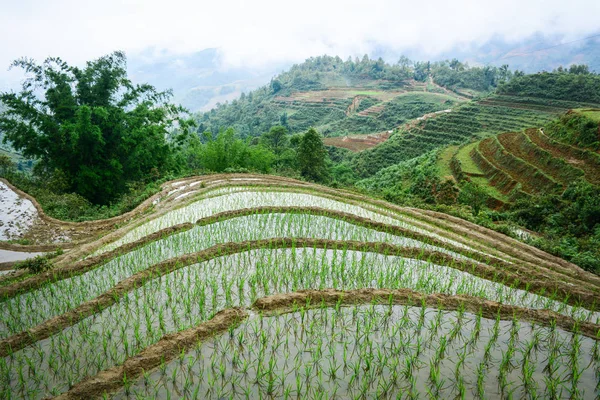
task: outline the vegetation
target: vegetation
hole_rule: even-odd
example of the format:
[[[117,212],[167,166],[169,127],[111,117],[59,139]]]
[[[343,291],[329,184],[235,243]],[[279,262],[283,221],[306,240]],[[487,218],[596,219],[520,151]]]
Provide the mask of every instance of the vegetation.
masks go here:
[[[456,59],[433,63],[430,67],[431,73],[436,83],[442,86],[456,90],[459,89],[471,89],[482,92],[487,92],[492,90],[499,84],[511,81],[513,74],[508,65],[504,65],[499,68],[491,66],[479,67],[469,67],[467,63],[462,63]]]
[[[558,120],[548,123],[544,131],[550,138],[537,129],[530,129],[522,133],[506,133],[467,145],[431,153],[382,169],[372,177],[358,182],[357,186],[371,193],[379,193],[389,200],[401,204],[412,204],[438,208],[523,239],[549,252],[572,261],[588,270],[600,273],[600,257],[598,241],[600,206],[600,182],[598,175],[600,160],[598,154],[585,149],[564,145],[584,143],[591,149],[598,147],[598,139],[593,140],[599,123],[580,113],[570,111]],[[444,182],[461,191],[458,197],[440,195]],[[468,205],[472,213],[467,215],[458,204]],[[522,234],[519,226],[534,234]],[[585,126],[591,133],[586,135]]]
[[[324,181],[327,177],[327,171],[325,162],[325,158],[327,153],[324,147],[322,139],[319,133],[311,127],[302,137],[298,149],[298,163],[301,175],[305,178],[314,181]]]
[[[598,120],[593,118],[595,116],[588,111],[587,115],[583,112],[571,112],[561,117],[560,120],[547,125],[546,133],[552,137],[562,142],[579,147],[592,149],[596,151],[600,149],[600,124]]]
[[[48,58],[41,66],[28,59],[16,60],[12,66],[23,68],[29,76],[20,93],[1,93],[0,100],[7,108],[0,117],[0,129],[4,134],[4,141],[9,141],[23,156],[37,160],[35,172],[45,180],[50,179],[60,182],[62,190],[77,193],[95,204],[107,204],[126,191],[128,183],[148,179],[155,179],[177,168],[172,161],[172,152],[166,138],[170,126],[177,120],[182,128],[187,124],[180,118],[181,108],[167,103],[171,93],[157,91],[149,85],[134,85],[127,79],[125,54],[116,52],[88,63],[84,69],[70,66],[60,58]]]
[[[493,89],[497,83],[509,79],[512,74],[493,68],[471,68],[465,64],[458,66],[452,62],[431,63],[413,62],[403,57],[394,65],[387,64],[381,60],[371,60],[366,56],[361,59],[343,61],[338,57],[323,56],[309,59],[274,78],[269,85],[242,96],[230,103],[216,105],[215,109],[197,116],[199,132],[210,131],[215,132],[232,126],[243,137],[256,137],[269,130],[272,126],[283,125],[292,133],[297,133],[313,127],[326,136],[336,136],[360,133],[370,133],[391,129],[409,120],[427,113],[450,107],[464,99],[427,80],[431,75],[436,82],[438,72],[441,84],[454,88],[461,86],[485,91]],[[358,98],[358,105],[352,112],[348,111]],[[459,76],[450,80],[445,77],[450,73]]]
[[[466,104],[453,108],[451,112],[445,113],[402,127],[385,142],[376,147],[357,154],[350,162],[361,178],[372,176],[382,169],[393,165],[422,155],[430,151],[453,144],[459,144],[483,137],[508,131],[518,131],[528,127],[542,125],[553,119],[556,114],[545,111],[523,109],[506,104],[498,105],[481,102]]]
[[[210,171],[214,172],[233,171],[254,171],[266,173],[270,171],[276,157],[275,154],[265,147],[258,145],[251,146],[248,142],[240,139],[231,128],[214,136],[209,132],[204,133],[204,144],[196,135],[191,135],[181,155],[185,160],[188,170],[195,171]]]
[[[528,75],[521,75],[498,87],[498,94],[518,95],[519,96],[573,101],[600,104],[600,75],[589,72],[586,66],[572,65],[569,70],[563,69],[552,72],[545,72]]]
[[[369,198],[290,180],[287,187],[267,176],[259,184],[233,180],[223,186],[223,177],[188,181],[180,194],[196,191],[198,182],[207,183],[203,191],[185,199],[179,208],[162,210],[126,224],[122,236],[101,238],[80,248],[81,261],[55,258],[52,274],[34,276],[14,287],[1,287],[0,373],[2,397],[42,397],[67,393],[84,397],[102,396],[107,387],[118,398],[159,396],[220,397],[233,395],[233,388],[249,395],[305,395],[324,393],[355,397],[388,395],[408,391],[416,397],[429,393],[451,396],[468,391],[549,397],[577,393],[581,397],[598,394],[596,374],[600,361],[597,332],[600,326],[595,303],[598,280],[591,275],[568,269],[506,237],[471,232],[474,226],[415,209],[403,208]],[[38,335],[20,335],[29,328]],[[511,362],[525,367],[511,370]],[[486,385],[486,377],[493,377],[493,384]],[[534,380],[536,370],[544,379]]]

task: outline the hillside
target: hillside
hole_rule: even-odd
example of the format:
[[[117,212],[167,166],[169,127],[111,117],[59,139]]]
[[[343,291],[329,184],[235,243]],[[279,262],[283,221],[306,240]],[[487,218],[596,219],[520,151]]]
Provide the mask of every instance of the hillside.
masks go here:
[[[24,265],[29,267],[0,276],[0,391],[2,397],[76,399],[283,397],[313,398],[321,394],[349,397],[396,397],[408,390],[412,398],[478,396],[567,397],[576,392],[582,398],[598,396],[596,373],[600,366],[598,347],[600,278],[570,263],[501,234],[447,214],[410,207],[402,207],[359,194],[280,177],[240,174],[189,177],[165,183],[159,192],[129,214],[108,220],[78,224],[54,223],[78,229],[100,230],[41,263],[39,258]],[[535,370],[543,379],[532,377]]]
[[[598,121],[591,118],[580,112],[572,111],[559,121],[547,124],[550,128],[532,128],[524,131],[508,132],[457,148],[450,160],[449,165],[453,178],[458,182],[471,177],[476,178],[484,186],[493,186],[502,196],[499,200],[513,199],[523,195],[562,194],[569,184],[580,178],[595,186],[600,185],[600,154],[591,150],[569,144],[555,131],[558,125],[565,127],[571,125],[573,120],[585,119],[595,126],[596,139],[595,144],[600,144],[599,127]],[[591,110],[585,112],[592,114]]]
[[[463,191],[475,191],[489,209],[498,211],[485,214],[497,222],[512,223],[543,235],[537,245],[570,259],[577,258],[577,263],[600,271],[600,255],[596,241],[600,238],[598,228],[600,221],[600,155],[597,150],[600,144],[599,109],[584,108],[571,110],[555,120],[541,124],[537,127],[506,132],[475,141],[447,147],[383,169],[370,178],[361,181],[356,184],[369,191],[383,193],[387,198],[401,202],[415,196],[423,201],[441,204],[451,204],[457,201],[456,194],[450,187],[460,188],[459,201],[469,205],[476,205],[476,199],[460,199]],[[442,182],[451,182],[447,188]],[[590,250],[586,257],[580,255]]]
[[[380,170],[395,164],[424,154],[432,150],[452,144],[459,144],[486,137],[510,130],[519,130],[533,126],[540,126],[551,121],[567,110],[569,106],[579,106],[579,103],[568,103],[552,106],[546,106],[538,104],[543,100],[535,99],[530,99],[526,102],[522,99],[495,95],[481,100],[468,102],[452,108],[450,112],[438,113],[425,118],[412,121],[401,126],[391,136],[388,141],[354,156],[350,162],[360,178],[371,176]]]
[[[360,134],[372,134],[391,130],[411,120],[430,113],[451,108],[466,101],[474,95],[491,90],[499,83],[509,78],[512,73],[496,68],[469,67],[461,64],[461,70],[452,70],[455,84],[452,91],[436,83],[436,74],[447,74],[448,62],[426,63],[403,60],[395,64],[387,64],[382,59],[372,60],[365,56],[361,59],[343,61],[338,57],[323,56],[309,59],[274,78],[269,85],[243,95],[238,99],[219,105],[211,111],[197,115],[200,132],[209,131],[213,133],[232,127],[243,137],[256,137],[278,124],[286,126],[291,133],[299,133],[313,126],[326,137],[333,137]]]

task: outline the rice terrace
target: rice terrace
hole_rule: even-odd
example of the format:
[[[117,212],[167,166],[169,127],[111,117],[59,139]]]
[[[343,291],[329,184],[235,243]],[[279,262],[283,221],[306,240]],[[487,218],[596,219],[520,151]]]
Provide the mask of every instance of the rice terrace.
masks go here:
[[[353,193],[286,178],[265,175],[223,174],[187,178],[164,183],[162,190],[125,215],[95,222],[62,223],[40,213],[39,218],[79,234],[79,239],[52,259],[53,268],[36,274],[27,269],[1,276],[0,339],[2,398],[231,398],[511,397],[594,398],[600,394],[600,315],[597,310],[600,298],[600,278],[564,260],[496,232],[443,213],[396,205]],[[4,252],[24,245],[3,243]],[[51,252],[52,244],[37,250]]]
[[[508,1],[500,5],[465,1],[417,3],[383,0],[367,5],[338,0],[292,3],[268,1],[166,2],[158,0],[85,2],[32,0],[4,2],[0,21],[0,69],[0,400],[171,400],[269,400],[600,399],[600,58],[599,1],[544,2]]]

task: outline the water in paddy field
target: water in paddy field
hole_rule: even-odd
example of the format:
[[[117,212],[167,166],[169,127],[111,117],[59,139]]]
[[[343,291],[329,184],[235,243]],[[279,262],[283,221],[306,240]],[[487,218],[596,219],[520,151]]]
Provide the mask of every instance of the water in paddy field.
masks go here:
[[[35,257],[39,255],[43,255],[43,252],[23,252],[7,250],[0,249],[0,263],[16,261],[20,261]]]
[[[26,232],[33,223],[37,217],[37,211],[31,201],[22,198],[4,183],[0,181],[0,240],[8,240],[19,236]]]
[[[253,315],[238,327],[198,345],[169,363],[147,373],[117,393],[116,399],[151,398],[321,398],[359,399],[364,398],[471,398],[482,395],[486,398],[524,398],[528,397],[557,398],[597,398],[599,391],[600,355],[597,341],[559,329],[531,324],[523,321],[504,321],[484,318],[473,314],[427,308],[403,306],[367,305],[335,309],[329,308],[295,312],[278,316],[265,317]]]

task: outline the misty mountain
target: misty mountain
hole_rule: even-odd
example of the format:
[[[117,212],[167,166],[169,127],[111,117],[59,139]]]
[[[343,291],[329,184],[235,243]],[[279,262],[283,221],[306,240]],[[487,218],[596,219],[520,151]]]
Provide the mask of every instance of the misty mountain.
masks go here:
[[[211,109],[219,102],[223,102],[237,98],[243,92],[247,92],[265,84],[284,67],[280,65],[274,65],[264,69],[246,68],[227,68],[222,65],[218,49],[210,48],[195,53],[184,55],[174,55],[164,52],[157,55],[154,49],[149,49],[142,53],[129,55],[128,60],[128,72],[132,80],[139,83],[146,82],[151,84],[162,90],[172,89],[174,94],[174,101],[181,104],[191,111],[205,111]]]
[[[281,63],[263,68],[242,67],[230,68],[223,65],[218,49],[211,48],[185,55],[174,55],[167,52],[158,52],[154,49],[148,49],[141,53],[129,55],[129,74],[134,82],[147,82],[162,90],[172,89],[174,93],[174,101],[180,103],[191,111],[206,111],[211,109],[218,103],[223,103],[239,97],[242,92],[249,92],[267,83],[281,71],[290,67],[291,63]],[[511,69],[518,69],[530,73],[546,70],[550,71],[560,66],[567,66],[571,64],[587,64],[592,71],[600,72],[600,35],[592,38],[571,43],[566,39],[556,36],[535,35],[516,42],[510,42],[500,38],[493,39],[481,45],[472,44],[456,48],[433,57],[427,56],[419,49],[408,49],[402,52],[412,59],[435,61],[456,58],[474,65],[485,65],[500,66],[507,63]],[[375,45],[369,55],[372,59],[382,57],[386,62],[395,63],[401,54],[397,51]]]

